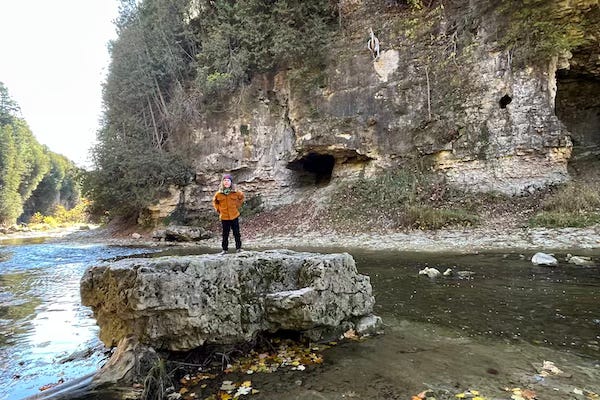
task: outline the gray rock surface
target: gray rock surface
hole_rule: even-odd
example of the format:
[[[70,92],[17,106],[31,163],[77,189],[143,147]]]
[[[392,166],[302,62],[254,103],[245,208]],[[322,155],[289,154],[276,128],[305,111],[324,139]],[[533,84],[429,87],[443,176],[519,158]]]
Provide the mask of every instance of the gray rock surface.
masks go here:
[[[114,345],[123,338],[132,335],[142,343],[157,349],[180,351],[192,349],[207,343],[235,343],[250,340],[260,331],[297,330],[312,338],[337,333],[336,328],[344,330],[354,326],[359,319],[372,313],[374,301],[369,277],[358,274],[353,258],[348,254],[327,254],[301,253],[284,250],[273,250],[262,252],[250,251],[227,256],[208,255],[158,258],[152,259],[128,259],[89,268],[81,279],[81,293],[83,304],[91,306],[100,328],[100,338],[108,346]]]

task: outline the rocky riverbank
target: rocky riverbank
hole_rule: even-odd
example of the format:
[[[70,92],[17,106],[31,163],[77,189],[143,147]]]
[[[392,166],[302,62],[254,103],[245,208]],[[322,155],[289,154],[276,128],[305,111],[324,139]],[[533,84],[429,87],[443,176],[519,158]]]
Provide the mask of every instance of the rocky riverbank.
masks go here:
[[[242,232],[245,249],[287,248],[355,248],[369,250],[381,250],[466,253],[479,251],[530,250],[567,250],[600,248],[600,226],[585,228],[497,228],[490,227],[436,230],[432,231],[414,230],[351,234],[332,231],[293,232],[272,234],[268,232],[256,232],[245,234],[243,224]],[[152,239],[152,232],[132,229],[116,232],[102,228],[96,230],[73,232],[58,239],[63,240],[94,242],[99,241],[116,245],[179,246],[185,247],[202,245],[220,250],[220,236],[218,230],[213,238],[195,242],[158,242]]]
[[[293,248],[351,248],[369,250],[381,250],[466,253],[482,251],[529,250],[568,250],[600,248],[600,225],[584,228],[536,228],[520,227],[510,223],[488,223],[479,227],[433,230],[401,230],[384,229],[380,232],[341,232],[328,229],[324,226],[318,226],[313,229],[299,229],[297,223],[278,224],[279,229],[261,228],[254,218],[249,218],[248,221],[242,220],[242,232],[244,247],[248,249]],[[203,246],[220,249],[220,227],[216,224],[211,227],[214,234],[212,238],[191,242],[159,242],[153,238],[154,230],[128,225],[101,227],[91,225],[82,229],[78,226],[42,231],[20,231],[0,235],[0,243],[14,240],[38,238],[48,238],[55,241],[67,241],[91,243],[99,242],[117,245],[155,246]]]

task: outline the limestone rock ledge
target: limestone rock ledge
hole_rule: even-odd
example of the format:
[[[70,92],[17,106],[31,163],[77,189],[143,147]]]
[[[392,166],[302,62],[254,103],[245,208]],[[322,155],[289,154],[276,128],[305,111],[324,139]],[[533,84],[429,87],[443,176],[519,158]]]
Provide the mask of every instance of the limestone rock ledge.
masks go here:
[[[123,338],[133,336],[143,343],[159,350],[186,351],[208,343],[230,344],[251,340],[259,332],[285,330],[296,330],[313,339],[324,338],[352,328],[365,332],[381,325],[381,319],[372,315],[374,300],[369,277],[358,273],[353,258],[348,254],[321,254],[294,252],[286,250],[272,250],[263,252],[249,251],[234,255],[171,256],[151,259],[126,259],[89,268],[81,279],[81,295],[83,304],[91,307],[100,327],[100,339],[108,346],[113,346]]]

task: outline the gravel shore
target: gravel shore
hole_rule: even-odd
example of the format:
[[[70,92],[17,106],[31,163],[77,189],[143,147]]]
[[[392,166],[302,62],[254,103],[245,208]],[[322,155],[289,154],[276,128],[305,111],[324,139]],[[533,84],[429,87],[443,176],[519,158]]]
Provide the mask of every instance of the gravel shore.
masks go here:
[[[244,237],[244,232],[242,227],[242,236],[244,247],[250,249],[273,248],[297,248],[302,247],[377,250],[466,253],[482,251],[535,250],[543,251],[566,250],[600,249],[600,225],[589,228],[562,228],[558,229],[542,228],[531,228],[487,229],[479,228],[426,231],[417,230],[379,234],[368,233],[356,234],[347,234],[320,232],[310,232],[272,235],[263,233],[258,233],[249,237]],[[115,245],[156,246],[179,246],[183,247],[198,246],[220,249],[220,232],[215,232],[214,238],[192,243],[157,242],[151,239],[151,233],[141,233],[142,237],[136,240],[129,235],[108,236],[102,229],[78,232],[64,236],[59,240],[69,240],[77,242],[101,242]]]
[[[277,233],[255,232],[246,236],[242,225],[242,236],[244,247],[249,249],[272,248],[296,248],[301,247],[378,250],[467,253],[480,251],[533,250],[545,251],[556,250],[600,249],[600,225],[588,228],[478,228],[448,229],[432,231],[416,230],[389,232],[381,234],[373,233],[360,233],[356,234],[329,232]],[[183,247],[198,246],[220,249],[220,232],[215,230],[213,238],[193,243],[158,242],[152,239],[152,232],[134,231],[142,236],[137,239],[132,238],[133,233],[93,227],[89,230],[78,230],[71,228],[59,230],[16,233],[7,235],[0,235],[0,244],[20,239],[29,239],[37,237],[47,237],[51,240],[85,243],[103,243],[115,245],[125,245],[159,247],[179,246]]]

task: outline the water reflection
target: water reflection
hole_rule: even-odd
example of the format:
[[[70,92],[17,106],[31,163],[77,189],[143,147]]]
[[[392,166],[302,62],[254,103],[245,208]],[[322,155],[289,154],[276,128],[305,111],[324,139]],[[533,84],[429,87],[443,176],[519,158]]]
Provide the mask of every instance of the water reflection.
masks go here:
[[[96,370],[104,358],[103,349],[97,337],[98,330],[90,309],[81,306],[79,290],[80,278],[87,267],[103,259],[134,254],[148,250],[89,245],[47,244],[27,244],[19,246],[6,246],[1,248],[1,254],[7,255],[0,258],[0,399],[19,399],[39,392],[39,387],[62,379],[66,381]],[[75,353],[76,357],[68,357]]]

